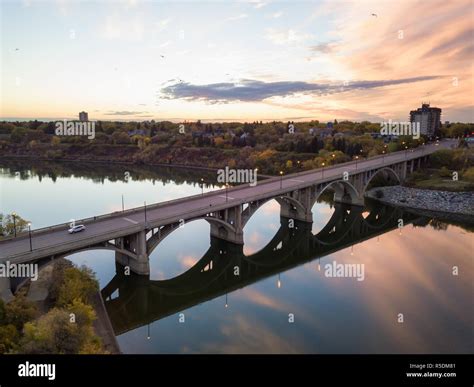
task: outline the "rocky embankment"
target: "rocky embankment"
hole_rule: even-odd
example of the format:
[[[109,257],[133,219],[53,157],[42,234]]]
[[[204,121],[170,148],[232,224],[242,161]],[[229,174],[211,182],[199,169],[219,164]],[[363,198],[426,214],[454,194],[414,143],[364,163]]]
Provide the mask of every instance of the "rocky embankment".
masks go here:
[[[448,215],[454,220],[471,223],[474,223],[474,192],[454,192],[430,190],[418,189],[399,186],[390,186],[388,187],[380,187],[372,189],[366,193],[367,197],[388,205],[402,207],[413,210],[424,215],[436,217],[441,214]]]

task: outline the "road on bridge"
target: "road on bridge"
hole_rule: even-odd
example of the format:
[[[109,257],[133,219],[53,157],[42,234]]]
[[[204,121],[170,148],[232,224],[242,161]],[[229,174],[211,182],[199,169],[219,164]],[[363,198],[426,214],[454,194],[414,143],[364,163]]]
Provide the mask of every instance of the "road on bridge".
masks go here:
[[[352,162],[311,171],[305,173],[293,174],[268,180],[263,180],[253,187],[246,184],[228,190],[227,199],[225,189],[216,190],[201,196],[194,196],[183,202],[164,204],[158,208],[147,208],[146,215],[148,223],[164,222],[169,223],[169,218],[186,219],[192,211],[199,210],[204,214],[231,203],[261,195],[270,195],[281,190],[280,186],[288,192],[307,184],[307,186],[324,181],[342,177],[343,172],[351,172],[393,164],[431,153],[441,147],[450,147],[455,144],[454,140],[440,141],[439,145],[433,144],[422,146],[414,150],[402,151],[372,158]],[[66,227],[45,233],[33,234],[33,253],[35,250],[61,246],[65,247],[69,244],[81,241],[86,245],[86,241],[98,235],[112,233],[129,228],[133,229],[140,225],[143,230],[145,223],[145,212],[141,210],[131,214],[121,213],[88,223],[86,230],[75,234],[69,234]],[[19,254],[30,252],[30,242],[28,237],[8,239],[0,242],[0,263]]]

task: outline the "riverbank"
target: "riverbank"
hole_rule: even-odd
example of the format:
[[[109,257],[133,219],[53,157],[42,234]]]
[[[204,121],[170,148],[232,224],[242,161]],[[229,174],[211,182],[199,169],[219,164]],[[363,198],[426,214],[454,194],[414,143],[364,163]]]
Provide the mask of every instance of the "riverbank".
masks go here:
[[[120,348],[115,335],[111,322],[107,313],[103,299],[101,294],[99,290],[93,298],[91,304],[93,307],[97,318],[93,324],[95,333],[101,338],[103,348],[110,354],[121,354]]]
[[[29,161],[53,163],[67,163],[79,165],[89,164],[102,165],[115,165],[119,166],[121,165],[139,168],[148,168],[152,167],[169,168],[174,168],[188,171],[189,170],[202,171],[210,173],[217,173],[218,169],[222,169],[225,167],[210,167],[198,165],[191,165],[175,163],[138,163],[133,161],[115,160],[96,160],[85,158],[74,159],[70,158],[53,159],[44,157],[39,157],[24,155],[11,155],[7,157],[0,155],[0,162],[10,162],[13,160],[18,160],[27,162]],[[258,173],[258,179],[268,179],[276,176],[266,174]]]
[[[40,269],[37,281],[27,281],[23,286],[26,290],[27,299],[32,302],[37,306],[40,316],[44,316],[49,313],[52,308],[57,307],[55,297],[52,293],[52,286],[53,282],[59,279],[54,269],[56,265],[67,261],[65,260],[58,260],[53,264]],[[116,339],[114,331],[105,307],[105,305],[100,290],[92,294],[88,303],[93,309],[95,314],[95,318],[92,323],[92,327],[95,334],[101,340],[101,347],[107,354],[121,354],[119,345]]]
[[[414,210],[420,214],[431,217],[436,217],[439,215],[457,222],[466,222],[470,224],[474,223],[474,193],[470,192],[456,192],[421,189],[399,186],[390,186],[388,187],[380,187],[372,189],[366,193],[366,197],[380,202],[387,205],[402,207],[409,210]]]

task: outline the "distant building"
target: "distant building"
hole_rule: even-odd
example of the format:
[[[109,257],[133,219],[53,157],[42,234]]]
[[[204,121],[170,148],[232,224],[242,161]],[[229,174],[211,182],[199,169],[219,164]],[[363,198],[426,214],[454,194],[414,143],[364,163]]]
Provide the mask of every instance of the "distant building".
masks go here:
[[[321,138],[325,138],[333,135],[333,129],[327,128],[312,128],[314,129],[313,134],[314,135]]]
[[[429,136],[430,137],[434,137],[440,129],[441,109],[439,108],[432,107],[428,104],[423,103],[421,108],[414,110],[410,111],[410,123],[419,123],[420,127],[420,134]]]
[[[79,113],[79,121],[83,122],[87,122],[88,120],[88,113],[84,111],[83,111]]]

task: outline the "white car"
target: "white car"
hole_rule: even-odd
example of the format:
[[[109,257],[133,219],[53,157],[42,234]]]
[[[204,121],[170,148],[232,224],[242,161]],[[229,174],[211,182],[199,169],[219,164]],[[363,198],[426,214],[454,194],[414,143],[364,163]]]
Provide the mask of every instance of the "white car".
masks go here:
[[[83,225],[76,225],[72,227],[68,230],[69,235],[70,234],[71,234],[79,232],[85,230],[86,227]]]

